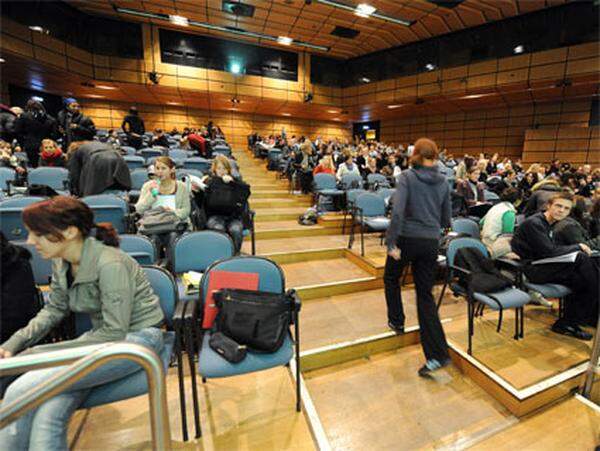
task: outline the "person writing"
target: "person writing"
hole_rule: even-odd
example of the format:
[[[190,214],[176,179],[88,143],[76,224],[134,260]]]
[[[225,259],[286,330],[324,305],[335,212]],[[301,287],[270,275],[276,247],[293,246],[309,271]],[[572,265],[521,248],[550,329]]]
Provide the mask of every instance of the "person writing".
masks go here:
[[[0,358],[8,358],[22,351],[41,352],[44,348],[31,348],[72,312],[90,315],[92,329],[75,339],[52,345],[51,349],[121,341],[140,344],[160,353],[164,346],[161,328],[164,318],[160,304],[144,272],[136,261],[118,248],[118,238],[110,223],[94,224],[94,213],[85,203],[72,197],[58,196],[29,206],[23,211],[23,221],[29,233],[28,242],[34,245],[44,259],[53,259],[53,273],[49,300],[38,314],[23,328],[19,330],[0,346]],[[64,391],[31,410],[0,431],[0,439],[3,449],[67,449],[67,427],[70,418],[86,399],[92,388],[115,381],[141,370],[138,364],[117,359],[93,371],[72,384]],[[62,366],[26,372],[10,384],[2,402],[8,405],[66,368]]]
[[[439,241],[442,229],[450,226],[451,213],[450,188],[444,177],[440,173],[437,165],[438,149],[435,142],[426,138],[421,138],[415,142],[411,160],[412,168],[401,173],[398,178],[398,185],[392,200],[393,207],[391,223],[388,229],[386,239],[388,253],[384,273],[385,296],[387,305],[388,325],[396,332],[403,333],[405,317],[403,310],[399,279],[405,267],[411,263],[416,289],[417,305],[421,342],[427,362],[419,370],[419,376],[427,377],[434,371],[449,364],[448,346],[432,294],[436,271]]]

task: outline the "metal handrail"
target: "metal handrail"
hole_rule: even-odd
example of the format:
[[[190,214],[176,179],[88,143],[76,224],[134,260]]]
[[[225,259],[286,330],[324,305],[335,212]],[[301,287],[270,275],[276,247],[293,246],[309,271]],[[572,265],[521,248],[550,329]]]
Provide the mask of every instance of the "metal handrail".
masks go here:
[[[590,359],[589,365],[586,373],[584,385],[582,395],[590,400],[590,397],[596,371],[600,362],[600,316],[599,316],[593,342]]]
[[[22,415],[58,394],[97,368],[111,361],[119,359],[129,360],[139,364],[146,373],[149,391],[149,400],[153,445],[154,450],[171,450],[171,441],[164,368],[161,360],[154,350],[134,343],[119,342],[115,343],[80,347],[55,351],[31,354],[4,359],[0,359],[0,376],[71,363],[70,365],[27,393],[10,403],[3,403],[0,409],[0,430]]]

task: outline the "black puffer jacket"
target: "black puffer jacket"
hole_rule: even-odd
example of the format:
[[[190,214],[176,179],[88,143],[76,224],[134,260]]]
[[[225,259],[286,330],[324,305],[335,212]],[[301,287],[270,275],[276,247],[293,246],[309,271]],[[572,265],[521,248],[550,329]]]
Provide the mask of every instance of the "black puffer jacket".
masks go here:
[[[0,104],[0,139],[10,143],[16,138],[16,136],[14,128],[14,124],[17,117],[10,109],[9,107],[3,104]]]
[[[24,113],[15,120],[15,131],[18,136],[19,141],[23,149],[27,154],[29,161],[32,166],[37,168],[41,143],[43,139],[54,138],[56,131],[56,120],[51,116],[44,112],[36,111],[29,111]]]
[[[5,239],[4,235],[0,231],[0,264],[0,285],[1,289],[0,304],[0,344],[8,339],[18,330],[26,325],[36,315],[40,308],[33,274],[30,262],[31,254],[26,249],[14,245]]]

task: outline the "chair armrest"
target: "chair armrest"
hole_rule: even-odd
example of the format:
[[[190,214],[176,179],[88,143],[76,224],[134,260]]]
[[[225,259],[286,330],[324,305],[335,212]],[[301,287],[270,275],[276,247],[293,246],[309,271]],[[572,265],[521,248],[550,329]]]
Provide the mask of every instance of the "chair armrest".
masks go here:
[[[526,265],[526,263],[520,260],[509,259],[505,257],[501,257],[494,260],[494,262],[498,264],[501,268],[509,270],[515,270],[519,272],[523,271],[523,270]]]
[[[175,308],[173,316],[173,324],[180,327],[183,323],[187,304],[186,302],[178,301]]]
[[[453,270],[461,273],[467,276],[471,276],[472,274],[472,272],[464,268],[449,264],[448,267],[449,268]]]

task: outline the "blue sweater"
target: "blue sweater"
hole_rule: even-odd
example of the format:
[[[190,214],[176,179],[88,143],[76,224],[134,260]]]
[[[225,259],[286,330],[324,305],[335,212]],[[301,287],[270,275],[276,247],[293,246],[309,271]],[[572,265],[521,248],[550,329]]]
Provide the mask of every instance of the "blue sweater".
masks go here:
[[[428,167],[416,165],[414,167],[400,174],[397,187],[392,200],[393,206],[391,223],[387,233],[386,242],[388,249],[396,246],[400,237],[408,237],[432,239],[440,239],[442,229],[450,226],[451,214],[450,187],[446,180],[439,172],[438,167]]]

